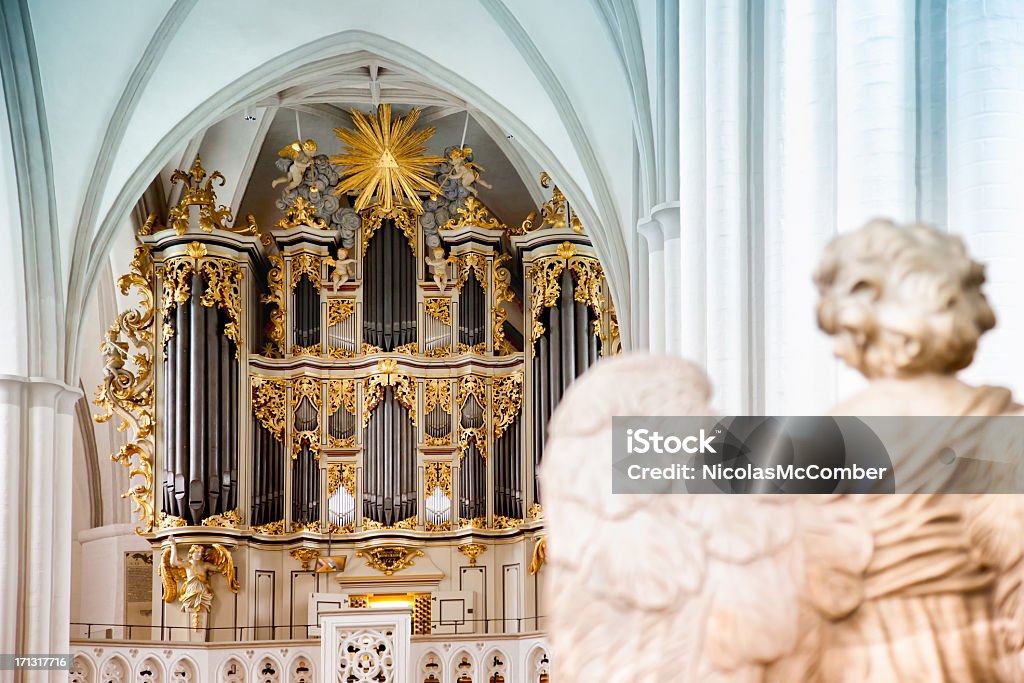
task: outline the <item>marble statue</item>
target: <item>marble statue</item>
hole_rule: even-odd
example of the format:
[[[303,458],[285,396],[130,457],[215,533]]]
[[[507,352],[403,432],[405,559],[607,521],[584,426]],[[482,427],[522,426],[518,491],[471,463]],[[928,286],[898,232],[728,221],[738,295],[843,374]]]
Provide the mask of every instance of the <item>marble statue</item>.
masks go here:
[[[227,580],[230,590],[237,593],[239,587],[232,558],[230,552],[220,544],[211,544],[209,549],[197,544],[191,545],[185,561],[179,560],[177,544],[172,537],[169,547],[163,550],[159,571],[163,584],[163,600],[167,603],[172,603],[177,597],[182,610],[192,615],[192,625],[194,630],[200,629],[208,615],[214,596],[214,592],[211,583],[211,573],[222,573]]]
[[[767,495],[612,495],[612,415],[710,415],[711,383],[699,368],[679,358],[629,355],[605,360],[572,385],[552,419],[541,474],[547,535],[545,582],[556,680],[565,683],[601,680],[637,683],[700,682],[742,683],[989,682],[1024,681],[1024,504],[1020,496],[983,494]],[[835,415],[1016,415],[1022,410],[1005,388],[969,386],[955,376],[972,361],[979,337],[996,323],[982,292],[984,268],[969,257],[960,239],[928,227],[875,221],[831,241],[816,273],[819,327],[835,338],[837,355],[869,379],[865,390],[831,410]],[[928,442],[909,438],[888,445],[895,465],[920,456]]]
[[[317,150],[317,145],[312,139],[308,139],[304,142],[295,141],[280,151],[279,156],[283,158],[291,158],[292,162],[285,175],[276,179],[272,183],[272,188],[276,188],[280,184],[287,183],[283,191],[288,192],[293,190],[299,186],[306,171],[313,162],[314,155]]]
[[[337,258],[333,260],[334,269],[332,275],[332,284],[335,290],[350,280],[355,277],[356,267],[356,260],[348,256],[349,252],[348,248],[340,247],[336,254]]]

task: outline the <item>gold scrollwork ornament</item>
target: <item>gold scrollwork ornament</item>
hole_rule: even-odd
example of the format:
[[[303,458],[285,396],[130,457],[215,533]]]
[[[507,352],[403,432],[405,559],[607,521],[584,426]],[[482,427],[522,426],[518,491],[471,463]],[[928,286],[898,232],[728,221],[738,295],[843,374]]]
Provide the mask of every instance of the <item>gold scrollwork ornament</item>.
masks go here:
[[[118,287],[125,297],[133,289],[141,296],[138,305],[119,314],[107,332],[101,347],[105,360],[103,381],[97,389],[94,403],[104,411],[93,418],[98,422],[107,422],[116,414],[122,421],[118,428],[121,432],[130,431],[130,441],[110,458],[128,468],[130,488],[123,496],[131,499],[140,522],[135,531],[140,535],[152,531],[155,523],[153,497],[154,411],[154,379],[153,375],[154,331],[153,264],[150,247],[140,245],[135,251],[129,272],[118,280]],[[129,359],[134,367],[134,371],[127,366]]]

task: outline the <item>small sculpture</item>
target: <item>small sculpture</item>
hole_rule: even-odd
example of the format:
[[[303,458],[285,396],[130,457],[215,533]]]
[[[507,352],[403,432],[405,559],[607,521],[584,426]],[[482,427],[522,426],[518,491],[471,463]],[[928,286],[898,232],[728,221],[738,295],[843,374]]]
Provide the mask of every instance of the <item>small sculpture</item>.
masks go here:
[[[232,558],[230,552],[220,544],[213,543],[207,548],[197,544],[191,544],[186,561],[179,561],[177,543],[171,538],[169,547],[164,549],[159,568],[159,572],[163,582],[163,600],[169,604],[177,597],[183,611],[191,613],[193,629],[198,631],[204,618],[208,615],[214,596],[210,578],[210,573],[220,573],[224,575],[232,592],[237,593],[239,587]]]
[[[471,161],[472,147],[456,147],[448,153],[448,162],[451,167],[444,180],[451,179],[462,185],[464,189],[476,197],[479,190],[473,185],[478,184],[488,189],[493,187],[480,177],[480,173],[484,169]]]
[[[334,269],[332,276],[332,284],[335,290],[346,283],[349,280],[355,277],[356,269],[356,260],[348,257],[349,252],[348,248],[340,247],[336,253],[337,258],[333,260]]]
[[[279,177],[272,182],[272,188],[277,188],[278,184],[287,183],[284,189],[285,193],[291,191],[298,187],[301,182],[306,171],[313,162],[313,157],[317,149],[316,143],[312,139],[308,139],[303,143],[297,140],[281,150],[278,155],[283,158],[289,158],[293,160],[285,176]]]
[[[448,269],[449,259],[445,255],[443,247],[435,247],[429,256],[424,259],[428,266],[433,279],[439,290],[443,291],[447,288],[449,267]]]
[[[612,495],[612,416],[709,415],[710,383],[699,369],[676,357],[622,356],[603,361],[570,387],[551,421],[541,476],[548,538],[546,588],[550,607],[556,681],[563,683],[603,680],[649,683],[673,681],[846,683],[852,681],[1004,682],[1024,680],[1024,503],[1019,496],[990,494],[784,495]],[[969,257],[960,239],[928,227],[875,221],[831,241],[817,271],[819,325],[836,339],[837,355],[868,378],[867,388],[831,411],[838,415],[899,415],[1001,416],[1023,411],[1006,389],[965,385],[954,374],[971,363],[979,337],[996,323],[983,294],[984,268]],[[914,471],[915,459],[938,460],[944,440],[908,431],[903,437],[884,440],[896,471]],[[970,455],[984,436],[952,417],[958,453]]]

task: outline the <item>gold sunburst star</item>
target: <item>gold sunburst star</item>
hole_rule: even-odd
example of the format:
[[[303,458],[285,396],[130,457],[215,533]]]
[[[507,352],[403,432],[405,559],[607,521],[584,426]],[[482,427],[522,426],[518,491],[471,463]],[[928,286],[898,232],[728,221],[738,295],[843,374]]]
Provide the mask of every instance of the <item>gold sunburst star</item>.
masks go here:
[[[348,147],[341,154],[330,157],[330,161],[344,167],[341,180],[335,188],[335,195],[355,191],[359,193],[354,207],[357,212],[365,209],[375,198],[385,212],[391,212],[396,204],[406,204],[421,212],[422,205],[416,191],[423,190],[436,195],[441,191],[432,178],[432,168],[445,160],[441,157],[424,154],[427,148],[425,143],[435,132],[434,128],[411,130],[420,116],[420,109],[412,109],[406,116],[391,120],[391,104],[380,104],[375,116],[367,116],[356,110],[350,111],[356,130],[335,128],[334,132]]]

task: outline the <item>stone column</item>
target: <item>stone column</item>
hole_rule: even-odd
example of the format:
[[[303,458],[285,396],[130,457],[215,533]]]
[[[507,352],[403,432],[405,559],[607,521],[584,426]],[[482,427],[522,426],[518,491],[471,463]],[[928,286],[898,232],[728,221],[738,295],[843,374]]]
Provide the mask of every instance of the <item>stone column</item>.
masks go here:
[[[665,296],[665,263],[664,250],[665,242],[660,225],[655,219],[644,219],[638,225],[638,231],[646,242],[648,257],[648,302],[649,348],[652,352],[661,353],[666,351],[666,342],[665,329],[666,319]]]
[[[976,362],[963,374],[971,381],[1009,385],[1017,394],[1024,390],[1024,365],[1021,361],[1020,340],[1024,334],[1024,312],[1020,305],[1020,265],[1024,257],[1024,232],[1021,228],[1021,218],[1024,214],[1024,73],[1019,66],[1024,62],[1024,5],[1013,0],[990,0],[984,3],[950,0],[948,15],[948,202],[950,231],[963,234],[971,254],[986,265],[986,294],[998,317],[998,327],[983,338]]]
[[[71,460],[75,402],[82,395],[79,390],[55,380],[5,375],[0,377],[0,491],[0,607],[0,650],[8,653],[53,655],[69,653],[71,534]],[[35,683],[67,681],[67,671],[23,671],[15,673],[17,683]]]

